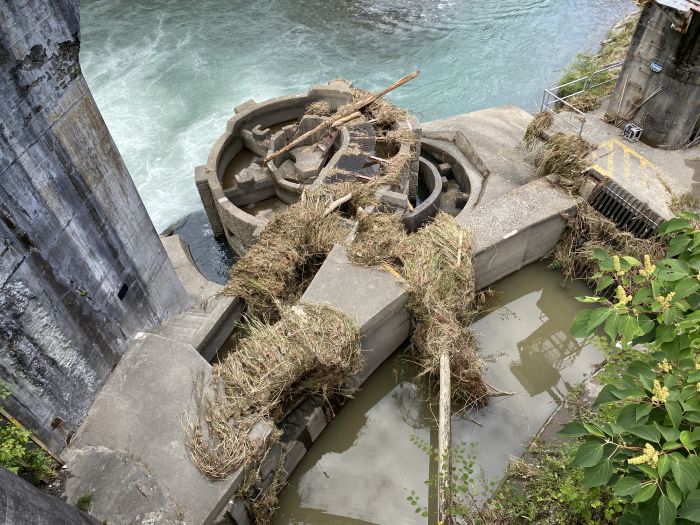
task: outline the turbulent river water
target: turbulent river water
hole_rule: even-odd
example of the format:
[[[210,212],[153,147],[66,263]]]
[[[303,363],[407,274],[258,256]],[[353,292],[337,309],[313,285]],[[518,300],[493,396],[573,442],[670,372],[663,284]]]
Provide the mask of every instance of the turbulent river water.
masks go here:
[[[351,79],[364,88],[377,89],[418,67],[421,76],[392,94],[391,99],[415,112],[424,121],[499,104],[514,103],[532,111],[537,108],[543,86],[557,79],[560,71],[579,51],[594,49],[610,26],[633,7],[631,0],[247,0],[81,0],[81,64],[93,94],[158,231],[201,206],[193,181],[193,168],[202,163],[236,105],[250,98],[257,100],[303,91],[313,84],[340,77]]]

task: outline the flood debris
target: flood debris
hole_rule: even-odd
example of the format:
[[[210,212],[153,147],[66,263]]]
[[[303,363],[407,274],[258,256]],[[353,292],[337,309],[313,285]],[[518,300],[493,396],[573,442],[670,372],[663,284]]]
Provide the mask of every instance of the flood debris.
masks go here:
[[[278,317],[280,305],[295,303],[335,243],[343,241],[348,233],[348,226],[338,213],[324,213],[334,199],[332,195],[320,189],[305,194],[303,199],[276,215],[261,234],[259,239],[236,264],[231,270],[228,282],[222,293],[239,297],[245,301],[246,312],[249,317],[272,321]]]
[[[213,366],[213,388],[209,389],[201,380],[197,386],[199,419],[185,423],[186,441],[193,461],[204,474],[215,479],[222,479],[240,466],[259,459],[260,449],[247,436],[259,421],[278,422],[290,404],[308,394],[316,394],[326,398],[345,389],[350,378],[360,371],[363,365],[358,332],[353,320],[330,306],[300,303],[294,306],[280,305],[280,320],[272,325],[251,317],[244,327],[245,332],[235,351]]]
[[[411,344],[415,350],[422,373],[437,378],[439,374],[440,354],[447,353],[450,357],[454,400],[469,404],[480,404],[485,402],[489,394],[489,388],[482,376],[483,363],[478,356],[474,334],[469,328],[477,311],[475,304],[475,281],[472,260],[472,234],[458,226],[449,214],[439,213],[432,222],[412,235],[406,233],[399,219],[389,214],[373,214],[360,219],[357,235],[350,250],[352,260],[360,264],[387,266],[399,274],[408,282],[410,290],[409,308],[412,321]]]
[[[568,278],[583,279],[593,283],[593,277],[598,267],[598,262],[594,255],[595,249],[602,249],[614,255],[626,255],[634,257],[641,261],[647,254],[653,263],[663,257],[665,253],[665,248],[658,238],[641,239],[628,232],[621,231],[616,224],[597,211],[583,199],[578,197],[578,210],[575,216],[568,218],[566,229],[555,249],[552,256],[552,266],[560,270]]]

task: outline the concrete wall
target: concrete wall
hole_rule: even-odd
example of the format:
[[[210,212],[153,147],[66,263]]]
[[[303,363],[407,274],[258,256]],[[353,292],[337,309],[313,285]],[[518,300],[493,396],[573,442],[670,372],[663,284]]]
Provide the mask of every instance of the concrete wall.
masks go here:
[[[576,213],[576,202],[562,190],[553,186],[544,178],[529,183],[498,198],[475,208],[470,214],[460,215],[455,220],[462,227],[472,230],[474,234],[474,263],[477,289],[482,289],[528,264],[542,259],[555,247],[563,232],[566,224],[565,216]]]
[[[101,387],[134,335],[187,306],[187,299],[122,160],[108,132],[81,73],[79,63],[79,0],[15,0],[0,3],[0,94],[2,117],[0,121],[0,250],[0,380],[10,385],[13,395],[3,403],[16,418],[33,430],[54,450],[60,451],[87,411]]]
[[[643,128],[642,140],[650,145],[677,149],[688,143],[694,130],[698,130],[700,115],[700,70],[697,65],[700,60],[700,13],[695,13],[688,23],[685,15],[680,11],[660,5],[656,2],[649,2],[644,8],[630,45],[625,64],[607,108],[607,114],[623,124],[629,120]],[[655,73],[651,67],[652,61],[662,67],[661,71]],[[685,25],[685,31],[679,30]],[[660,88],[659,93],[653,95]]]

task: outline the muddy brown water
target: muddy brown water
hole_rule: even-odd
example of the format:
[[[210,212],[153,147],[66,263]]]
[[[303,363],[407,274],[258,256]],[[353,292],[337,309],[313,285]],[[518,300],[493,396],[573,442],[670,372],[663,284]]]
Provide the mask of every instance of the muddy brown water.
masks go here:
[[[416,369],[404,352],[398,352],[379,368],[329,425],[298,466],[281,495],[275,525],[406,525],[427,523],[405,499],[413,489],[432,510],[435,504],[424,483],[434,470],[426,455],[411,442],[412,434],[436,446],[437,438],[433,415],[438,411],[430,403],[425,385],[415,379]],[[573,298],[587,293],[586,287],[577,282],[563,287],[560,274],[547,270],[540,264],[533,264],[497,283],[493,288],[499,293],[493,304],[493,309],[474,324],[480,343],[480,351],[486,363],[486,377],[491,384],[514,395],[493,399],[486,408],[453,418],[453,442],[475,442],[479,465],[487,479],[500,479],[510,456],[520,455],[571,388],[591,373],[593,365],[603,359],[598,350],[570,336],[569,330],[574,314],[584,306]]]

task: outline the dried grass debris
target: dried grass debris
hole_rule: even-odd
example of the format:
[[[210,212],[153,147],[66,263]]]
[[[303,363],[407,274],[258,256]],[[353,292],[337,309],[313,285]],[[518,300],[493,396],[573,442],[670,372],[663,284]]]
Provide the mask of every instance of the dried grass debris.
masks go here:
[[[330,306],[300,303],[296,306],[280,306],[280,321],[271,325],[256,319],[249,319],[246,326],[246,334],[241,340],[237,349],[212,368],[213,382],[216,387],[208,390],[201,380],[196,386],[197,399],[200,419],[186,423],[186,443],[193,461],[204,474],[212,478],[221,479],[240,466],[257,460],[260,452],[248,437],[250,430],[260,421],[278,421],[288,406],[303,395],[314,394],[327,398],[347,387],[349,379],[362,370],[363,362],[357,327],[352,319]]]
[[[306,108],[305,114],[310,115],[324,116],[328,116],[332,113],[332,109],[330,105],[327,101],[323,100],[319,100],[309,104]]]
[[[581,136],[568,133],[558,132],[551,135],[549,139],[540,146],[532,149],[532,158],[540,176],[555,175],[559,177],[559,185],[572,193],[576,193],[586,178],[586,174],[590,166],[590,155],[596,147]]]

